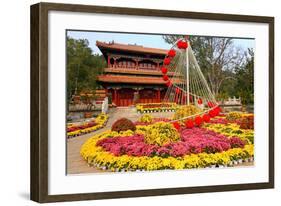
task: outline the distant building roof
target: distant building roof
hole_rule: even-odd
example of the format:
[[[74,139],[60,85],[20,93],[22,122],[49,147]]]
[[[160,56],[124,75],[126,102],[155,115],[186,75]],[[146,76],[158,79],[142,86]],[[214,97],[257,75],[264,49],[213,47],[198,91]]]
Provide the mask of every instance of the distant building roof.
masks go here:
[[[124,44],[116,43],[113,41],[108,43],[99,41],[96,41],[96,46],[100,48],[105,48],[109,49],[118,50],[128,51],[142,53],[155,54],[166,55],[168,51],[169,50],[155,48],[145,47],[144,47],[141,45]]]

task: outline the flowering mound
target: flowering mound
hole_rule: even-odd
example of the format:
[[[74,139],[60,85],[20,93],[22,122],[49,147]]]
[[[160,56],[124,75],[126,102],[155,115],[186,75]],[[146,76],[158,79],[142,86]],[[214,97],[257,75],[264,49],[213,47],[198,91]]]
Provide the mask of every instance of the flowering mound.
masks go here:
[[[147,125],[137,125],[135,131],[130,130],[124,131],[107,131],[96,135],[86,141],[80,151],[81,155],[87,162],[90,165],[103,169],[115,171],[155,170],[172,169],[183,169],[226,166],[230,166],[247,161],[253,161],[254,155],[254,131],[251,129],[241,129],[238,120],[228,120],[220,116],[214,121],[204,121],[200,127],[191,127],[181,124],[181,128],[177,130],[174,124],[166,122],[152,122]]]
[[[108,169],[114,171],[118,171],[129,170],[133,171],[138,170],[151,170],[174,169],[184,169],[197,168],[212,167],[218,165],[231,165],[237,163],[238,160],[252,160],[254,153],[254,149],[253,145],[246,145],[242,148],[233,148],[225,151],[214,153],[208,153],[204,152],[195,154],[193,153],[188,153],[185,155],[179,155],[174,152],[175,156],[167,155],[166,150],[173,151],[171,145],[166,145],[162,147],[154,145],[150,145],[149,149],[156,152],[148,153],[144,153],[149,150],[144,149],[141,135],[135,135],[130,131],[122,134],[108,131],[97,135],[96,135],[86,141],[82,147],[80,152],[82,156],[87,162],[88,164],[104,169]],[[119,145],[114,150],[110,147],[119,141]],[[180,152],[182,147],[177,145],[179,141],[173,145],[175,149],[178,146]],[[114,154],[117,151],[122,151],[122,155]],[[127,143],[127,149],[123,146]]]
[[[145,142],[149,144],[163,145],[169,143],[175,142],[179,140],[180,138],[178,131],[169,123],[159,122],[154,124],[148,126],[148,127],[145,134]]]
[[[227,114],[226,117],[227,120],[233,120],[231,121],[239,119],[242,117],[242,113],[240,112],[231,112]]]
[[[131,136],[118,136],[114,138],[106,138],[98,141],[96,145],[102,147],[104,150],[109,152],[116,156],[126,155],[131,156],[154,156],[169,157],[167,156],[180,157],[190,154],[196,154],[204,152],[210,154],[208,153],[213,153],[226,151],[232,148],[244,148],[245,142],[236,137],[228,138],[222,135],[219,135],[212,131],[208,131],[204,129],[195,128],[192,130],[186,130],[182,131],[181,137],[181,141],[168,143],[161,146],[151,144],[147,144],[143,135],[138,134]]]
[[[152,116],[148,114],[144,114],[144,116],[143,114],[139,120],[139,122],[144,123],[151,123],[153,121],[153,117]]]
[[[182,106],[177,109],[174,115],[173,119],[179,119],[193,115],[201,112],[201,110],[193,105],[184,105],[186,106]]]
[[[112,131],[120,132],[121,131],[125,131],[129,130],[134,131],[136,130],[136,128],[134,124],[131,120],[124,118],[122,118],[118,120],[113,124],[111,130],[112,128]]]

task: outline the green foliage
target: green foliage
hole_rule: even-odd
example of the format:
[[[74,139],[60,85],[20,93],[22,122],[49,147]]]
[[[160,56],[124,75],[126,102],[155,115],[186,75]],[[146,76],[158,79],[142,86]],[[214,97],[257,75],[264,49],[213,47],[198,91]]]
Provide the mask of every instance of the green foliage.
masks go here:
[[[189,38],[194,54],[203,73],[209,85],[211,90],[218,100],[223,100],[234,96],[241,97],[243,104],[253,104],[254,98],[253,74],[254,64],[254,53],[253,49],[248,49],[248,51],[243,54],[233,43],[233,39],[231,38],[205,37],[191,36]],[[183,38],[185,36],[167,35],[162,36],[166,42],[172,44],[179,38]]]
[[[248,49],[248,56],[246,61],[244,65],[241,67],[236,68],[235,73],[236,83],[234,87],[235,91],[237,92],[236,96],[240,96],[243,104],[253,104],[254,102],[254,53],[253,49]]]
[[[98,86],[96,82],[97,76],[101,73],[103,69],[106,65],[106,61],[104,59],[102,55],[92,54],[92,50],[89,46],[88,40],[84,39],[74,39],[67,36],[67,89],[68,101],[74,93],[78,93],[82,91],[92,91]]]

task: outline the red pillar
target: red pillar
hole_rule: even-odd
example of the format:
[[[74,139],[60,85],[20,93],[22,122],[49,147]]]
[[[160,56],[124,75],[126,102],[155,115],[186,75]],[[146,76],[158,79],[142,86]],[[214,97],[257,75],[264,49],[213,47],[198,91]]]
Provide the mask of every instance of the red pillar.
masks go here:
[[[110,56],[108,56],[108,60],[107,65],[108,63],[108,68],[111,67],[110,62]]]
[[[116,66],[116,59],[114,59],[114,69]]]
[[[114,89],[114,102],[117,106],[117,91],[118,90]]]
[[[160,98],[160,89],[157,90],[158,103],[160,103],[161,99]]]

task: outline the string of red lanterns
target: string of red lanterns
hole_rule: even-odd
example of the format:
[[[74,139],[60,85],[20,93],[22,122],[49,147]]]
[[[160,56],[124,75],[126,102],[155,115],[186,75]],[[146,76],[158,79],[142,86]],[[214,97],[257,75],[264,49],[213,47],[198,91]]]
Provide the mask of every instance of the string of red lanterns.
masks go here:
[[[192,119],[187,119],[184,123],[185,127],[189,129],[190,129],[196,126],[198,127],[202,125],[204,122],[206,123],[210,122],[211,118],[215,118],[214,117],[219,115],[221,111],[221,108],[218,106],[211,110],[210,110],[208,114],[205,114],[202,116],[199,115]],[[180,129],[180,124],[177,122],[173,122],[174,127],[178,130]]]
[[[163,67],[161,69],[163,76],[163,80],[166,81],[166,86],[168,86],[168,87],[172,85],[172,83],[169,79],[168,75],[166,75],[168,71],[167,67],[166,66],[170,65],[170,64],[172,60],[176,55],[176,50],[172,49],[171,48],[168,52],[167,56],[164,58],[163,63]],[[180,49],[187,49],[188,47],[188,42],[183,40],[179,40],[177,43],[177,47]]]

